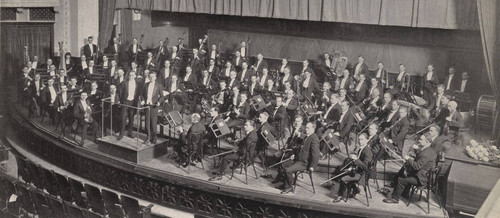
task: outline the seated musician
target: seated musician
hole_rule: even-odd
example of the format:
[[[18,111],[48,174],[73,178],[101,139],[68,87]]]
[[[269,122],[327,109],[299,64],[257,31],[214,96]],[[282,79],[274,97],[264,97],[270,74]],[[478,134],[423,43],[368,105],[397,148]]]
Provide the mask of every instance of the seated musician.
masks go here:
[[[407,151],[403,150],[404,142],[407,132],[408,134],[409,126],[410,124],[407,115],[409,110],[405,107],[400,107],[398,111],[398,119],[389,127],[385,130],[389,130],[389,141],[394,144],[395,148],[404,155],[405,155]]]
[[[199,83],[205,87],[207,89],[215,89],[216,87],[216,83],[212,77],[211,79],[209,72],[207,70],[203,70],[202,73],[202,77],[199,81]]]
[[[250,106],[247,100],[247,94],[243,92],[244,93],[239,93],[239,100],[237,104],[231,107],[231,111],[225,121],[226,122],[228,127],[235,127],[240,126],[244,124],[245,120],[249,119],[250,107]]]
[[[283,160],[283,155],[289,151],[298,148],[300,149],[300,145],[302,145],[302,140],[304,139],[305,135],[305,128],[303,125],[303,118],[301,115],[297,115],[294,120],[292,127],[290,130],[290,135],[286,141],[286,145],[283,149],[276,151],[273,155],[274,158],[279,161],[280,159]],[[282,178],[277,177],[273,180],[273,184],[279,182]]]
[[[261,75],[258,76],[258,84],[260,85],[261,89],[266,89],[267,82],[270,77],[268,74],[268,69],[266,68],[265,67],[262,71]]]
[[[295,95],[295,93],[293,90],[290,90],[286,91],[286,96],[284,101],[283,104],[286,108],[287,113],[289,117],[295,117],[297,110],[297,109],[299,106],[299,102]]]
[[[276,86],[275,88],[274,80],[271,78],[270,77],[267,81],[267,85],[266,90],[267,91],[270,93],[278,91],[277,90]]]
[[[182,125],[179,129],[181,136],[182,143],[174,146],[174,149],[178,155],[181,166],[186,167],[190,164],[188,161],[188,156],[191,152],[195,152],[200,155],[200,150],[201,146],[192,140],[197,140],[193,136],[206,133],[206,129],[204,124],[201,121],[200,123],[201,117],[198,113],[193,113],[191,116],[191,122],[192,124],[187,132],[184,132]],[[197,156],[199,157],[195,157],[193,161],[201,161],[201,156]],[[195,145],[197,147],[191,147],[191,145]]]
[[[49,66],[49,68],[48,72],[49,76],[54,77],[58,77],[57,73],[56,72],[56,66],[53,64]]]
[[[379,128],[377,124],[375,123],[370,123],[368,127],[368,144],[371,149],[374,156],[377,160],[380,160],[385,154],[385,150],[381,146],[379,137],[378,132],[379,134]],[[376,175],[376,168],[377,162],[374,163],[373,172],[370,173],[372,174],[374,179]]]
[[[164,66],[160,71],[158,75],[158,79],[160,83],[164,86],[167,86],[166,85],[170,79],[170,76],[174,74],[173,69],[173,68],[170,63],[170,60],[165,60],[164,62]]]
[[[446,116],[447,118],[450,114],[450,112],[447,106],[450,101],[451,97],[450,95],[443,95],[440,102],[441,105],[435,110],[436,115],[434,119],[435,123],[441,127],[442,127],[445,125],[446,121]]]
[[[145,59],[144,66],[143,64],[145,70],[147,69],[149,70],[155,68],[155,61],[153,59],[153,53],[150,51],[148,51],[147,54],[146,61]]]
[[[304,80],[300,83],[301,93],[303,97],[307,99],[307,98],[311,101],[313,101],[312,96],[313,98],[313,93],[319,90],[319,85],[318,85],[316,80],[312,76],[311,72],[309,71],[305,71],[304,76],[305,74]]]
[[[219,68],[214,64],[216,64],[216,60],[211,58],[209,62],[209,66],[207,67],[207,71],[211,74],[213,78],[215,78],[219,76]]]
[[[94,60],[90,60],[89,63],[88,67],[84,70],[84,77],[86,80],[90,80],[92,78],[89,76],[97,73],[97,68],[95,67]]]
[[[232,71],[231,70],[230,75],[227,81],[227,86],[230,90],[231,89],[234,87],[239,87],[241,85],[237,78],[237,74],[236,71]]]
[[[92,105],[100,105],[100,102],[103,96],[103,92],[100,90],[98,90],[98,85],[96,81],[92,81],[91,83],[91,87],[89,91],[88,92],[88,98]]]
[[[241,85],[242,84],[246,86],[247,86],[250,80],[252,75],[254,75],[254,73],[253,69],[249,69],[248,67],[248,63],[247,61],[243,61],[241,64],[241,71],[237,78]]]
[[[354,101],[357,103],[359,103],[363,101],[366,97],[368,93],[368,85],[366,81],[366,75],[364,74],[359,74],[358,77],[359,78],[354,90]]]
[[[305,130],[306,134],[304,138],[303,143],[300,147],[300,149],[294,149],[298,152],[291,155],[290,158],[293,162],[289,161],[284,163],[289,163],[283,167],[282,175],[276,176],[280,178],[284,185],[277,187],[282,190],[281,194],[286,194],[293,191],[293,174],[296,172],[306,170],[313,172],[316,167],[318,163],[320,154],[319,147],[319,140],[318,136],[314,133],[316,126],[314,123],[310,122],[306,124]]]
[[[215,122],[218,118],[222,119],[222,117],[219,113],[219,108],[217,107],[211,107],[209,111],[209,113],[208,117],[205,117],[205,122],[204,120],[205,127],[206,129],[210,129],[210,125]],[[212,131],[208,131],[208,133],[206,136],[208,143],[208,145],[213,146],[215,146],[217,143],[217,139],[215,133]]]
[[[219,107],[219,111],[223,112],[227,111],[231,103],[230,100],[231,90],[226,87],[226,83],[224,80],[220,80],[219,83],[219,85],[217,93],[213,98],[213,102],[212,103],[213,105],[217,105]]]
[[[264,58],[262,54],[260,52],[257,56],[257,61],[253,67],[253,68],[257,74],[259,73],[263,73],[264,69],[267,69],[268,67],[267,61],[262,58]]]
[[[411,185],[420,186],[426,184],[428,179],[427,175],[428,171],[432,169],[435,165],[437,154],[435,150],[430,147],[431,144],[429,139],[425,137],[421,137],[419,141],[421,147],[419,151],[414,159],[407,155],[404,158],[405,162],[403,166],[400,171],[399,171],[395,180],[395,187],[390,196],[383,200],[384,203],[388,203],[395,204],[399,203],[400,196],[408,196],[409,186]]]
[[[114,79],[112,79],[112,84],[113,84],[119,88],[123,83],[126,79],[125,77],[125,73],[123,69],[119,68],[116,73],[115,75],[116,75]]]
[[[74,116],[77,120],[78,124],[82,129],[82,140],[79,144],[83,146],[84,140],[87,134],[87,129],[89,124],[92,128],[92,135],[93,141],[96,141],[99,128],[99,126],[97,122],[92,118],[92,111],[93,113],[91,106],[90,101],[87,99],[88,95],[86,92],[82,92],[80,97],[80,101],[78,101],[74,104],[74,108],[73,110]]]
[[[360,81],[360,75],[362,74],[367,75],[367,74],[369,71],[368,66],[364,62],[364,58],[363,56],[359,56],[358,59],[358,63],[354,66],[353,71],[353,77],[356,81]]]
[[[381,86],[384,85],[386,85],[387,81],[386,75],[387,77],[387,72],[384,66],[383,62],[378,62],[377,66],[377,70],[375,71],[373,77],[371,78],[375,78],[378,82],[379,81]],[[381,89],[380,91],[382,92],[383,90]]]
[[[378,120],[382,120],[386,118],[388,116],[392,109],[392,94],[388,92],[386,92],[385,94],[384,92],[382,104],[377,114],[377,116]]]
[[[56,99],[58,90],[54,85],[54,78],[50,77],[47,81],[47,86],[43,88],[40,94],[41,94],[42,110],[42,115],[44,112],[48,112],[49,116],[50,119],[52,123],[55,121],[55,112],[54,103]]]
[[[260,152],[265,150],[269,145],[263,135],[271,134],[274,136],[278,135],[277,134],[276,129],[269,124],[268,121],[269,115],[268,113],[264,111],[259,114],[258,120],[260,124],[259,124],[257,132],[258,132],[258,138],[259,138],[257,146],[257,152]]]
[[[186,73],[183,79],[183,82],[193,84],[193,85],[197,82],[197,78],[196,76],[193,72],[192,68],[189,66],[187,66],[185,70],[186,70]]]
[[[323,55],[322,63],[323,62],[322,64],[324,68],[326,68],[329,72],[332,67],[332,59],[334,58],[329,55],[331,54],[325,53]]]
[[[227,61],[224,68],[219,72],[219,80],[227,80],[229,78],[231,71],[236,71],[234,67],[233,68],[232,63],[231,61]]]
[[[318,124],[319,128],[317,128],[316,134],[321,135],[323,134],[326,129],[334,127],[338,124],[338,121],[340,117],[341,111],[341,107],[338,94],[330,94],[330,99],[327,107],[326,107],[324,112],[318,120]]]
[[[279,135],[277,135],[279,139],[284,138],[285,134],[285,128],[288,121],[287,116],[286,108],[283,104],[283,98],[281,97],[277,97],[276,100],[276,104],[272,110],[270,110],[272,114],[270,114],[270,122],[272,126],[276,127],[277,133]]]
[[[110,65],[108,69],[107,68],[106,73],[108,76],[108,82],[110,82],[111,83],[114,79],[118,77],[117,72],[119,69],[119,68],[117,64],[117,60],[114,60],[114,59],[110,61]],[[105,58],[106,56],[103,56],[103,60]],[[104,63],[106,63],[105,61]]]
[[[332,92],[331,91],[331,86],[330,82],[325,81],[323,84],[323,85],[322,89],[317,98],[318,111],[319,110],[323,111],[327,110],[328,104],[329,106],[329,101],[331,97]]]
[[[406,87],[406,77],[407,75],[405,71],[406,69],[404,65],[400,63],[399,68],[399,73],[396,79],[391,87],[391,90],[389,90],[390,93],[394,95],[395,95],[403,91]]]
[[[252,161],[256,153],[255,149],[258,141],[258,137],[255,129],[256,125],[254,121],[248,119],[245,123],[244,128],[246,135],[241,141],[237,142],[237,149],[233,150],[233,153],[226,156],[223,156],[217,172],[215,172],[215,176],[208,179],[211,181],[221,180],[224,173],[226,169],[230,162],[233,162],[233,168],[244,161]]]
[[[442,100],[445,95],[445,91],[444,86],[443,84],[439,84],[438,86],[437,84],[436,92],[431,100],[431,101],[428,102],[428,108],[430,111],[432,116],[435,117],[438,115],[440,110],[442,106]]]
[[[378,89],[379,91],[379,95],[383,90],[382,84],[381,84],[378,82],[380,81],[375,78],[371,78],[370,83],[370,87],[368,93],[368,95],[372,95],[372,93],[373,93],[375,89]]]
[[[69,81],[68,87],[68,91],[82,91],[81,85],[80,87],[77,83],[78,82],[76,77],[71,77]]]
[[[346,146],[347,144],[350,131],[351,133],[352,128],[354,125],[354,119],[353,115],[349,110],[350,105],[348,101],[344,101],[340,103],[341,109],[341,113],[338,121],[339,123],[334,134],[335,136],[339,137],[339,141],[343,142]]]
[[[253,97],[254,96],[258,94],[257,91],[258,93],[261,89],[260,85],[257,80],[257,75],[253,74],[250,78],[250,84],[248,84],[247,88],[249,95]]]
[[[294,84],[294,79],[290,72],[290,68],[289,67],[285,67],[283,71],[283,76],[279,82],[278,86],[278,90],[283,91],[288,90],[285,87],[287,82],[290,86],[293,82]],[[288,88],[291,89],[291,86]],[[286,60],[285,58],[284,60]]]
[[[339,96],[339,100],[340,102],[344,101],[347,101],[348,100],[347,97],[347,90],[342,88],[341,90],[340,88],[338,92]]]
[[[446,121],[442,128],[443,128],[443,135],[448,135],[455,139],[458,137],[459,131],[462,126],[463,128],[463,118],[462,114],[458,111],[457,110],[457,104],[455,101],[451,101],[447,104],[447,108],[449,112],[449,117],[448,115],[445,119]]]
[[[57,81],[59,85],[63,84],[67,84],[69,80],[68,81],[68,76],[66,71],[65,70],[61,68],[60,70],[59,68],[59,74],[58,72],[57,79],[58,77]]]
[[[351,90],[354,86],[355,82],[353,78],[351,77],[348,69],[344,69],[343,71],[343,75],[340,79],[339,84],[339,90],[344,89],[347,91],[347,90]]]
[[[137,63],[134,61],[131,62],[131,67],[129,71],[129,72],[134,71],[136,74],[136,78],[138,79],[142,79],[143,77],[143,71],[139,69]]]
[[[368,137],[366,133],[362,133],[358,136],[359,142],[359,148],[355,149],[354,153],[349,155],[349,157],[345,159],[343,163],[336,171],[336,176],[343,174],[345,175],[336,178],[339,180],[339,186],[333,188],[332,194],[337,196],[332,202],[337,203],[344,199],[344,193],[349,187],[354,189],[351,195],[346,197],[354,197],[358,192],[359,194],[359,189],[355,185],[358,181],[362,180],[363,177],[369,175],[369,165],[372,160],[374,156],[372,150],[368,145]]]
[[[62,125],[61,130],[62,128],[62,136],[66,135],[65,134],[66,125],[70,123],[67,122],[70,120],[71,115],[70,110],[72,106],[72,96],[68,96],[67,90],[68,92],[68,90],[67,86],[63,84],[62,86],[61,84],[61,92],[58,94],[54,103],[54,108],[56,108],[57,112],[58,119],[59,121]]]
[[[391,104],[390,110],[387,114],[386,116],[381,118],[382,122],[381,124],[381,128],[385,129],[390,127],[396,123],[396,121],[398,121],[400,117],[398,112],[400,107],[398,101],[392,101]]]
[[[382,100],[379,96],[379,89],[374,89],[374,90],[370,95],[370,97],[363,100],[362,104],[362,108],[368,118],[370,119],[376,116],[380,109],[382,105]]]

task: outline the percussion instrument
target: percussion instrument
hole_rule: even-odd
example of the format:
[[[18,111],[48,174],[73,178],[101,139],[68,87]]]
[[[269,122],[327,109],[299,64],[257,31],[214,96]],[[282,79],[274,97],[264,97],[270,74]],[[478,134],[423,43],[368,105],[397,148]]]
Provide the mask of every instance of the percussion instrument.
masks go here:
[[[476,115],[476,129],[482,127],[490,128],[493,132],[494,130],[495,122],[497,117],[495,117],[497,114],[496,107],[497,109],[497,103],[493,95],[481,95],[479,99],[477,104]],[[492,132],[492,136],[496,135],[494,134],[496,133]]]

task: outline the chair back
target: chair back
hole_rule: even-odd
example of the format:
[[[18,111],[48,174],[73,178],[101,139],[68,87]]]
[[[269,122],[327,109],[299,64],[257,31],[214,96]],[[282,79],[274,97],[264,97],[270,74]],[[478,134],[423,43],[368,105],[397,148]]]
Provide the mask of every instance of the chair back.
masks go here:
[[[104,202],[100,189],[94,186],[89,184],[85,184],[85,189],[87,193],[87,196],[89,200],[90,206],[94,212],[98,213],[102,215],[105,215],[105,211]]]
[[[56,172],[53,173],[56,181],[57,187],[59,191],[59,195],[61,198],[62,199],[66,201],[71,202],[73,201],[71,191],[71,187],[66,177]]]

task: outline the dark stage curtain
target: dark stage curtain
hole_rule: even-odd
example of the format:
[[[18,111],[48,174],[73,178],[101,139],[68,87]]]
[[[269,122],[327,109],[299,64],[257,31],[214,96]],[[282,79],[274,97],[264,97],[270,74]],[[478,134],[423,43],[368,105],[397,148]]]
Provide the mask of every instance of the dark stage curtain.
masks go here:
[[[131,44],[132,40],[132,10],[124,9],[122,10],[120,10],[120,17],[121,27],[120,32],[122,35],[122,45],[127,45]],[[125,47],[121,49],[127,49]]]
[[[98,45],[101,49],[101,50],[107,47],[111,39],[113,28],[113,23],[116,9],[115,4],[116,6],[116,0],[100,0],[99,3],[99,35],[98,39],[99,39]]]
[[[432,28],[455,29],[478,29],[477,9],[475,0],[445,0],[441,1],[431,0],[117,0],[117,8],[127,8],[162,11],[242,16],[318,21],[387,25]]]
[[[489,79],[492,91],[497,103],[496,114],[496,118],[493,133],[497,133],[494,136],[497,142],[500,140],[500,134],[498,134],[500,128],[498,127],[500,123],[499,119],[500,107],[500,78],[498,75],[498,63],[495,62],[497,47],[496,49],[497,31],[497,23],[498,17],[497,10],[498,4],[496,0],[477,0],[478,15],[479,19],[480,29],[483,51],[487,74]]]
[[[12,24],[2,23],[1,28],[1,41],[6,43],[1,43],[1,63],[0,65],[3,69],[1,74],[0,72],[0,81],[5,82],[6,80],[11,81],[14,79],[13,75],[6,75],[6,71],[12,74],[21,72],[21,66],[23,65],[24,55],[24,46],[28,46],[29,55],[31,60],[36,55],[39,59],[40,62],[45,62],[53,52],[53,25],[51,24],[46,25],[44,24],[37,25],[25,24]]]

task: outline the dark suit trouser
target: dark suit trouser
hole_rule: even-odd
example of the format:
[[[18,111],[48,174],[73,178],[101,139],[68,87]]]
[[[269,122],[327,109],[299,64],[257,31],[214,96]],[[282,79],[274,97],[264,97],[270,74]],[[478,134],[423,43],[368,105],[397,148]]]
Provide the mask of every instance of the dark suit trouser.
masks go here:
[[[97,133],[99,129],[99,124],[94,120],[91,121],[93,122],[88,123],[83,120],[85,119],[80,119],[78,120],[79,124],[78,125],[82,127],[82,141],[83,143],[84,139],[87,135],[87,133],[89,125],[92,127],[92,134],[93,140],[97,137]]]
[[[127,127],[127,131],[131,134],[134,120],[134,116],[136,112],[136,109],[131,108],[124,106],[122,106],[121,117],[121,127],[120,136],[123,136],[125,129],[126,125]],[[133,101],[124,100],[123,104],[126,105],[132,106],[133,102]],[[128,126],[127,123],[127,116],[128,118]]]
[[[294,180],[293,174],[296,172],[301,171],[307,169],[307,163],[306,163],[302,161],[296,161],[291,165],[285,168],[284,167],[285,175],[285,184],[284,182],[285,188],[291,188],[293,184],[293,178]]]
[[[226,169],[230,162],[234,162],[240,159],[240,156],[237,154],[234,153],[223,157],[220,164],[219,169],[219,175],[222,175]]]
[[[409,186],[412,185],[418,186],[420,184],[417,178],[415,177],[402,177],[398,176],[396,179],[396,182],[395,187],[391,195],[393,199],[399,200],[399,199],[403,192],[407,192],[409,190]]]
[[[361,174],[357,173],[356,172],[353,176],[349,175],[343,176],[341,179],[340,186],[338,192],[338,196],[342,196],[349,185],[349,183],[356,182],[361,178]]]
[[[146,129],[148,132],[149,133],[148,138],[150,140],[156,140],[156,133],[157,127],[158,113],[159,107],[151,107],[150,105],[150,109],[146,109]]]

